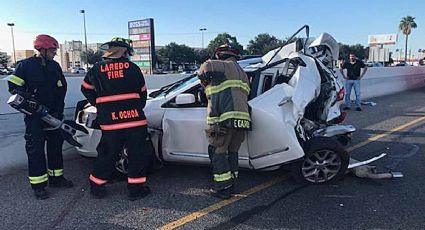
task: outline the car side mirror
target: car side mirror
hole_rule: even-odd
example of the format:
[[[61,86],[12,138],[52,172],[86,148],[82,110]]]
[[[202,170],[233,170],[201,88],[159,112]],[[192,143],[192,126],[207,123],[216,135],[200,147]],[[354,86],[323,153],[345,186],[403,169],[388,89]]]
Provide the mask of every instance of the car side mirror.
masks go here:
[[[196,102],[195,97],[193,94],[187,93],[181,93],[183,94],[179,94],[176,98],[176,105],[184,105],[191,104]]]

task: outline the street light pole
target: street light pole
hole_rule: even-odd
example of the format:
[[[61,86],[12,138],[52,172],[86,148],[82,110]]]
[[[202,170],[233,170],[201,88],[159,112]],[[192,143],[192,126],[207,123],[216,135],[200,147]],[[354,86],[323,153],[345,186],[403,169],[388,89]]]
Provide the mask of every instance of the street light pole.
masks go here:
[[[85,46],[86,62],[86,71],[88,71],[88,55],[87,40],[86,27],[85,14],[85,10],[80,10],[80,14],[81,13],[83,14],[84,30],[85,42]]]
[[[202,49],[204,49],[204,31],[208,30],[206,28],[202,28],[198,30],[200,30],[201,31],[202,35]]]
[[[14,39],[13,26],[16,24],[12,23],[7,23],[7,25],[11,27],[12,42],[13,48],[14,64],[16,67],[16,55],[15,48]]]

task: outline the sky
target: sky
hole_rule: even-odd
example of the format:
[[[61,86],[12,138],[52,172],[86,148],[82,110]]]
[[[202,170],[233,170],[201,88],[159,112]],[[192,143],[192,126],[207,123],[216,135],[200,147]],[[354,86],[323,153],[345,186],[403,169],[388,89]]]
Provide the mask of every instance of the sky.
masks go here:
[[[398,29],[399,22],[404,17],[408,15],[415,17],[418,28],[414,29],[409,37],[409,47],[416,56],[418,49],[425,49],[425,0],[358,0],[354,1],[342,0],[226,0],[128,0],[124,1],[78,0],[0,0],[0,51],[11,52],[12,48],[11,28],[6,23],[14,22],[15,50],[32,49],[32,42],[36,35],[42,33],[49,34],[57,38],[60,43],[72,40],[84,40],[83,17],[79,10],[85,9],[88,43],[105,42],[116,36],[128,37],[128,21],[149,18],[154,19],[156,45],[164,45],[174,42],[194,47],[202,47],[202,36],[199,29],[204,28],[208,29],[204,32],[204,47],[220,33],[226,32],[237,38],[244,47],[260,33],[268,33],[282,39],[288,37],[304,24],[310,25],[310,34],[314,37],[323,32],[328,32],[338,41],[345,44],[361,44],[367,46],[368,35],[375,34],[398,34],[398,44],[386,46],[392,50],[404,48],[404,36]]]

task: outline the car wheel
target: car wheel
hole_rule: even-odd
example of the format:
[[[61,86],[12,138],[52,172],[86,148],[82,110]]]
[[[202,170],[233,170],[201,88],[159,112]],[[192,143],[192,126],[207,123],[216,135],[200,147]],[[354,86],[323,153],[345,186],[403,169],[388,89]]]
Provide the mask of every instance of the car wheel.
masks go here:
[[[117,172],[121,174],[126,175],[128,174],[128,159],[127,148],[124,148],[120,153],[118,158],[115,164],[115,168]]]
[[[296,181],[305,184],[323,184],[338,180],[344,175],[348,167],[349,161],[349,156],[347,152],[337,140],[321,137],[319,138],[313,138],[306,143],[304,150],[306,154],[304,158],[292,164],[292,173]]]
[[[147,151],[146,158],[147,159],[144,159],[149,161],[147,171],[148,175],[159,169],[163,166],[161,161],[155,156],[154,148],[152,144],[152,142],[150,138],[146,141],[149,143],[147,143],[145,151]],[[120,177],[127,177],[128,173],[128,157],[127,148],[124,147],[124,148],[120,153],[118,158],[115,163],[115,174],[117,174],[119,178]]]

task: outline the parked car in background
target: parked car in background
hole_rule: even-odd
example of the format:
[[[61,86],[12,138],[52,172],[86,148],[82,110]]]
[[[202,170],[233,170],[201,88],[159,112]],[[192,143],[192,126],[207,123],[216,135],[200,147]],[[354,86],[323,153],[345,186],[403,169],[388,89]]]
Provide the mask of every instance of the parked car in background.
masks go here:
[[[394,66],[408,66],[408,62],[407,64],[405,61],[401,61]]]
[[[84,68],[78,67],[73,67],[75,68],[71,68],[71,73],[76,74],[82,74],[86,73],[86,70]]]
[[[423,58],[419,60],[419,66],[424,66],[425,64],[425,58]]]
[[[368,67],[384,67],[383,64],[384,63],[378,62],[365,62],[365,65]]]

